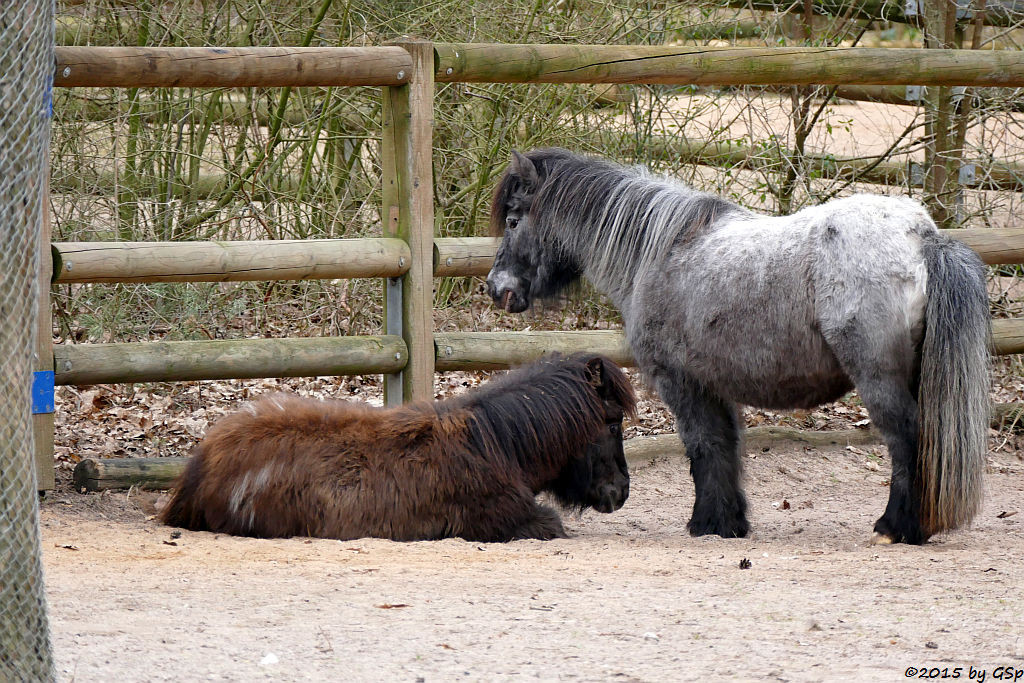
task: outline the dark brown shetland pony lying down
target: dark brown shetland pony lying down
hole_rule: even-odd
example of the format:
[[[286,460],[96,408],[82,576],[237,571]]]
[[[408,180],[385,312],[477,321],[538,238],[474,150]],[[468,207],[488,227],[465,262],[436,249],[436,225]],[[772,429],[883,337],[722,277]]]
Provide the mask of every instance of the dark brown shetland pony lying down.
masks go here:
[[[474,541],[506,541],[522,538],[547,539],[566,536],[558,512],[535,502],[537,493],[548,490],[563,506],[611,512],[621,507],[628,495],[629,477],[622,449],[621,419],[635,410],[635,398],[627,379],[616,365],[602,356],[578,354],[567,357],[553,356],[507,374],[455,399],[387,409],[344,401],[319,401],[278,393],[216,422],[197,448],[161,517],[166,524],[192,529],[260,537],[306,536],[343,539],[375,537],[406,541],[459,537]]]

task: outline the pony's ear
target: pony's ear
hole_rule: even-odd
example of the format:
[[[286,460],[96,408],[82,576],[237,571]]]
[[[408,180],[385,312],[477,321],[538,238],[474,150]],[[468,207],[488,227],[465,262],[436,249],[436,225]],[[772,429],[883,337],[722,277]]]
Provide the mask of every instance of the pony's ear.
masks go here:
[[[515,150],[512,150],[512,159],[510,165],[511,172],[521,178],[524,185],[531,189],[537,187],[540,183],[540,179],[536,167],[532,161],[524,155]]]
[[[591,385],[597,388],[603,387],[606,381],[605,372],[606,374],[605,363],[603,357],[595,357],[586,362],[586,370],[588,381]]]

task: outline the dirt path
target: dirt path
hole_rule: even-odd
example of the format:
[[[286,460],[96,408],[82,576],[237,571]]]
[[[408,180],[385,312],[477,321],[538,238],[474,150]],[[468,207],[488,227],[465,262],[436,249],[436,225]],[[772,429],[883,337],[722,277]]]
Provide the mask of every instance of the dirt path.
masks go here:
[[[972,529],[918,547],[866,545],[871,523],[884,506],[888,461],[859,450],[806,450],[790,447],[745,458],[754,534],[748,539],[691,538],[684,532],[693,489],[681,460],[671,459],[634,469],[632,496],[621,512],[567,519],[573,539],[484,545],[457,541],[402,544],[384,541],[258,540],[188,532],[172,540],[172,530],[147,519],[153,501],[144,495],[55,493],[42,505],[43,539],[53,641],[61,681],[304,680],[493,680],[525,678],[595,680],[902,680],[908,667],[957,667],[986,669],[991,681],[998,666],[1024,669],[1024,515],[1015,515],[1024,500],[1024,463],[1018,455],[998,455],[991,463],[985,509]]]

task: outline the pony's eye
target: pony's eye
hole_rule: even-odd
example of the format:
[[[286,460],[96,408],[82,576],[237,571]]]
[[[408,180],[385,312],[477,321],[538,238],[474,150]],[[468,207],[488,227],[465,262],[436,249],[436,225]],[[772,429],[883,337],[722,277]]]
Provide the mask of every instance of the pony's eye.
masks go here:
[[[614,436],[618,436],[621,432],[621,427],[620,429],[619,425],[616,425],[612,424],[614,425],[609,425],[609,432]]]
[[[506,229],[509,230],[514,229],[519,224],[519,219],[515,217],[511,216],[506,216]]]

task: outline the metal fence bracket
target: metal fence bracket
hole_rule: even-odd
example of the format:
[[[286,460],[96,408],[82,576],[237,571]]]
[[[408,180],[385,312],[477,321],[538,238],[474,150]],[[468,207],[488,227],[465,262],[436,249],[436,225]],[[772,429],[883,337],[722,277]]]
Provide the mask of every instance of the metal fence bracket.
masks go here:
[[[958,177],[958,183],[962,186],[971,186],[976,183],[977,171],[976,163],[965,163],[960,166]]]

